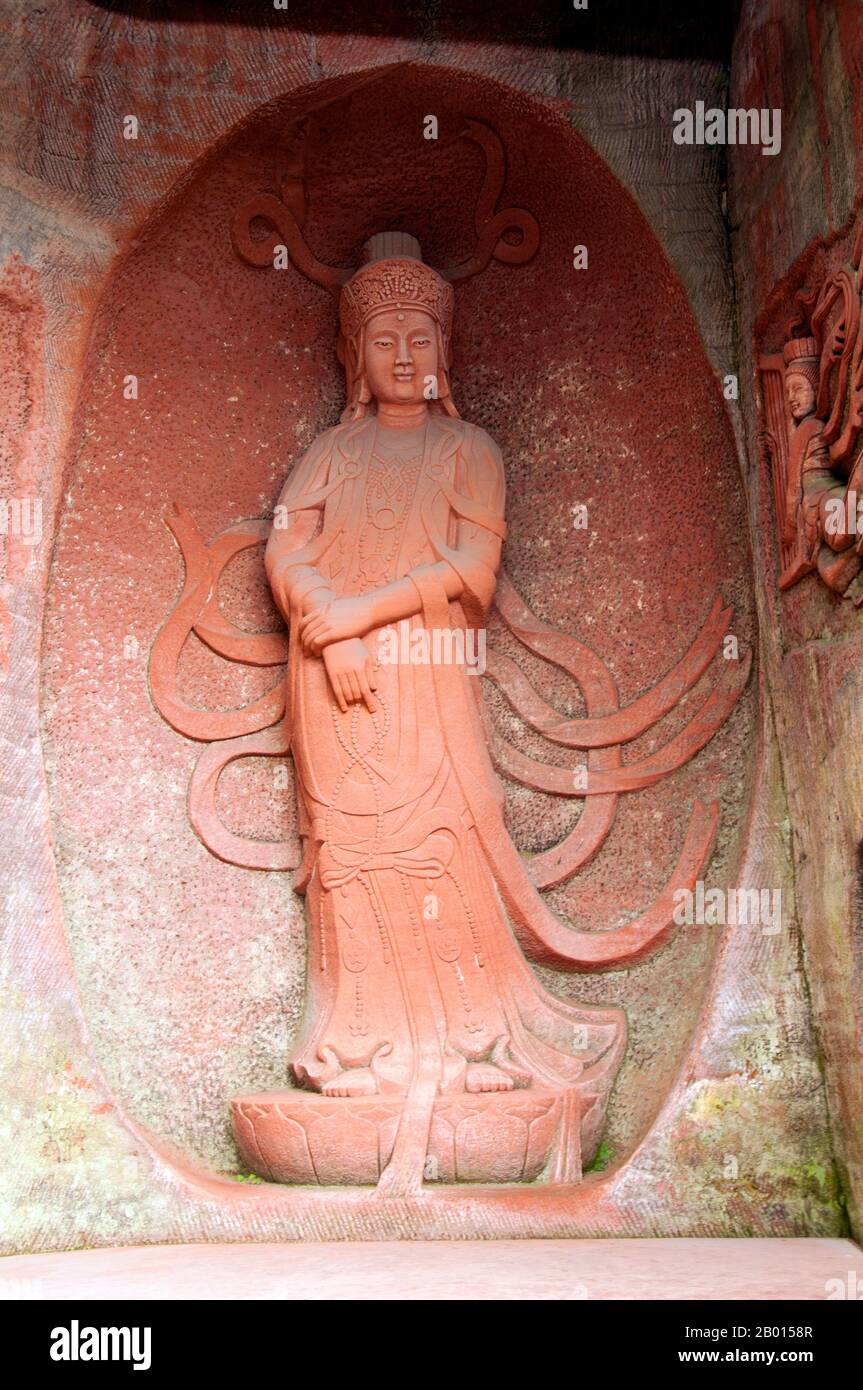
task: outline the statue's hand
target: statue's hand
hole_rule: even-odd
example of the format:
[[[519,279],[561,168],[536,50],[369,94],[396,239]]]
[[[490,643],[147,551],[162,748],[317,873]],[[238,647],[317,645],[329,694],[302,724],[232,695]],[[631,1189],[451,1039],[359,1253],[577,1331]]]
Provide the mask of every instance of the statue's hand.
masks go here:
[[[333,600],[335,596],[328,587],[323,586],[307,593],[302,600],[301,611],[303,617],[319,612]]]
[[[364,701],[369,711],[373,714],[378,708],[378,703],[373,693],[376,688],[376,680],[373,660],[364,642],[356,637],[331,643],[323,649],[323,658],[333,692],[343,713],[350,703]]]
[[[362,638],[375,625],[372,604],[368,598],[362,596],[336,599],[307,614],[300,620],[299,631],[303,647],[307,654],[321,655],[328,645],[352,638]]]

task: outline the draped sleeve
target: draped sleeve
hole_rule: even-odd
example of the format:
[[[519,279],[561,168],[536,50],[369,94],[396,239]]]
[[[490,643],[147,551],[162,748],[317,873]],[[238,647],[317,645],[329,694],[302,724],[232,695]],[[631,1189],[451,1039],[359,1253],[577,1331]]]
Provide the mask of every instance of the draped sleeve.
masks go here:
[[[270,585],[284,611],[300,602],[306,594],[317,588],[328,587],[328,581],[316,570],[312,561],[314,541],[321,529],[336,427],[317,438],[289,476],[279,497],[265,554],[265,566]]]
[[[463,514],[458,519],[455,553],[458,571],[464,585],[463,603],[469,616],[484,619],[493,599],[504,534],[505,478],[502,456],[494,440],[478,426],[468,426],[464,443],[459,450],[455,481],[456,491],[472,504],[469,517]]]

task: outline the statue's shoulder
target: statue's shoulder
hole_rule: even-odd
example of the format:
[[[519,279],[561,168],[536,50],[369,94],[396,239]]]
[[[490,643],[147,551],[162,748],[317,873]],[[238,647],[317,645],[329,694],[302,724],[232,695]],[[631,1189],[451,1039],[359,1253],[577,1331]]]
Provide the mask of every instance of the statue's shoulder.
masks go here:
[[[494,457],[499,455],[499,449],[493,438],[480,426],[458,417],[447,417],[443,426],[447,431],[451,431],[453,436],[457,441],[460,451],[490,454]]]
[[[339,445],[349,425],[340,424],[325,430],[314,438],[306,450],[298,459],[289,473],[283,489],[282,500],[286,497],[301,495],[319,488],[327,483],[331,470],[334,457],[339,449]]]
[[[458,432],[460,454],[465,458],[486,466],[490,464],[495,468],[502,465],[502,457],[499,447],[493,437],[480,426],[461,419],[453,419],[446,423],[455,427]]]
[[[325,480],[328,472],[333,465],[339,467],[345,458],[355,458],[361,446],[367,427],[366,422],[347,421],[339,423],[325,430],[316,436],[303,455],[300,464],[306,473]]]
[[[826,447],[823,443],[822,436],[825,422],[815,415],[808,417],[798,424],[792,436],[792,443],[796,452],[804,454]]]
[[[341,444],[352,433],[356,434],[357,428],[356,422],[340,422],[316,436],[308,452],[314,452],[320,456],[331,453],[336,446]]]

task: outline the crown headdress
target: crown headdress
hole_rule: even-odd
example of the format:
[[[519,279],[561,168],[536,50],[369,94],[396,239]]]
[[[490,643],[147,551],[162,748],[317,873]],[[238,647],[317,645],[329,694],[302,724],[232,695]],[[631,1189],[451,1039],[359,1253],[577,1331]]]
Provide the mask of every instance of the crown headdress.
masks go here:
[[[814,337],[806,336],[788,339],[783,348],[783,359],[787,373],[796,373],[805,377],[814,389],[818,388],[820,368],[820,355],[818,343]]]
[[[374,313],[386,308],[420,309],[429,313],[440,326],[445,342],[449,341],[455,297],[452,286],[431,267],[422,261],[419,244],[412,236],[397,232],[387,232],[371,237],[364,247],[364,263],[342,289],[339,304],[341,332],[344,338],[352,338]]]
[[[805,362],[817,362],[820,357],[817,340],[813,337],[790,338],[785,344],[783,350],[783,359],[787,367]]]

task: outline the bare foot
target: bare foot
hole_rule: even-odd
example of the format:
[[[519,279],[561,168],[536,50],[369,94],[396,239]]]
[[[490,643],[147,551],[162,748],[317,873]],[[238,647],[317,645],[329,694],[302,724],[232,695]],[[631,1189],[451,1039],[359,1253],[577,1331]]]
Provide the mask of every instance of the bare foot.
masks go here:
[[[351,1097],[371,1095],[376,1094],[378,1089],[375,1077],[368,1068],[353,1068],[342,1072],[332,1079],[322,1084],[321,1093],[328,1096]]]
[[[512,1077],[497,1067],[489,1063],[468,1063],[466,1074],[465,1089],[471,1093],[506,1091],[514,1088],[514,1081]]]

